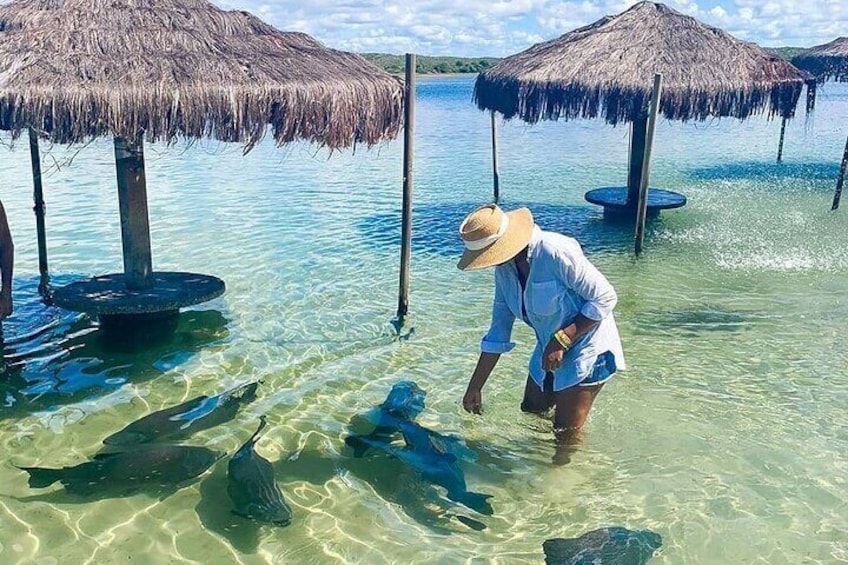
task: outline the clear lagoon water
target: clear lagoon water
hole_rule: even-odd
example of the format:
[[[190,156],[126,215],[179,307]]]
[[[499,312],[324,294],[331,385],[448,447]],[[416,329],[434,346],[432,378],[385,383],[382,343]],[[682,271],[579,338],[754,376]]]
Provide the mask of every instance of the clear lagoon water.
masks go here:
[[[473,76],[420,80],[416,138],[414,250],[410,321],[399,339],[390,323],[396,308],[401,174],[401,142],[333,154],[302,144],[279,149],[266,142],[244,157],[240,148],[211,142],[146,149],[154,264],[160,270],[188,270],[221,276],[229,287],[224,297],[183,313],[170,334],[129,341],[105,336],[93,319],[40,304],[28,150],[24,139],[0,151],[0,190],[16,243],[15,315],[5,322],[7,375],[0,383],[0,560],[4,563],[456,563],[460,562],[541,563],[543,541],[612,526],[659,532],[664,543],[654,563],[848,563],[848,209],[828,210],[848,127],[848,87],[823,86],[814,117],[794,120],[788,128],[784,164],[774,163],[780,123],[762,118],[684,124],[663,122],[658,129],[651,185],[685,192],[690,204],[652,223],[643,257],[633,259],[631,230],[606,224],[599,210],[583,201],[584,191],[625,181],[628,129],[591,121],[501,127],[501,187],[504,207],[530,206],[542,227],[577,237],[620,294],[616,313],[630,369],[614,378],[600,395],[586,429],[584,445],[566,467],[553,467],[551,424],[518,412],[533,333],[516,325],[517,349],[503,359],[484,391],[484,416],[465,415],[459,404],[489,320],[492,273],[459,273],[456,228],[463,215],[491,197],[489,117],[471,105]],[[295,514],[289,528],[258,526],[231,516],[226,491],[226,460],[176,493],[131,492],[119,497],[74,497],[58,488],[30,489],[20,466],[72,466],[97,454],[103,438],[152,411],[260,378],[259,398],[228,424],[201,432],[185,442],[232,452],[252,434],[262,413],[270,423],[256,449],[275,464],[276,478]],[[45,148],[48,241],[54,284],[122,269],[112,142],[101,139],[83,148]],[[494,517],[480,516],[456,506],[396,460],[351,459],[342,442],[351,417],[381,402],[393,383],[412,379],[428,392],[423,424],[464,438],[478,457],[463,466],[470,489],[493,495]],[[484,522],[488,529],[475,532],[454,517],[460,513]]]

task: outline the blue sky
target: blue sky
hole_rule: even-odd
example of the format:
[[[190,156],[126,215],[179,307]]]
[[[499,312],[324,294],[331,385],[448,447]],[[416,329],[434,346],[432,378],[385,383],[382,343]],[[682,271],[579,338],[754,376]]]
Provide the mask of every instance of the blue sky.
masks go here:
[[[223,8],[249,10],[280,29],[306,32],[332,47],[349,50],[401,53],[408,51],[431,55],[502,56],[522,50],[537,42],[554,37],[606,15],[620,12],[636,2],[632,0],[563,1],[559,0],[212,0]],[[827,42],[841,35],[848,35],[848,0],[668,0],[667,5],[728,31],[738,37],[767,46],[810,46]]]

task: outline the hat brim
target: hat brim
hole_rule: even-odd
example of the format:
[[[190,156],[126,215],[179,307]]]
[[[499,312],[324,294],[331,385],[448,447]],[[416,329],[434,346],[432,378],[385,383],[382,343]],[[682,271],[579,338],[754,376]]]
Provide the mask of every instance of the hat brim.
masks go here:
[[[474,251],[466,249],[456,266],[461,270],[477,270],[501,264],[512,259],[525,247],[529,244],[532,238],[533,229],[535,225],[531,211],[525,207],[512,211],[506,212],[509,222],[507,229],[503,236],[491,245],[483,249]]]

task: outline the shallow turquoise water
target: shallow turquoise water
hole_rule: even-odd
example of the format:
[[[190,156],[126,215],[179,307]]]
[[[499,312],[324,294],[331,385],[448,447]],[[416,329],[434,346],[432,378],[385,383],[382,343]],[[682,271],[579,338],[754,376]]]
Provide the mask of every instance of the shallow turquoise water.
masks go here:
[[[279,149],[266,142],[244,158],[239,148],[206,142],[187,147],[147,147],[147,169],[155,267],[212,273],[228,281],[226,296],[182,315],[173,335],[134,347],[107,339],[91,319],[40,305],[36,297],[37,271],[27,146],[20,142],[0,160],[0,188],[17,246],[16,315],[4,324],[10,374],[1,391],[0,444],[6,456],[0,468],[0,557],[4,563],[194,561],[207,563],[464,562],[539,563],[542,541],[608,526],[655,530],[665,542],[655,563],[831,563],[848,561],[848,420],[848,345],[848,215],[829,211],[834,181],[848,129],[848,87],[827,84],[811,121],[801,117],[788,127],[784,165],[773,163],[780,123],[760,119],[693,124],[663,123],[658,129],[652,185],[684,191],[691,202],[652,225],[644,257],[632,259],[630,230],[609,226],[581,197],[587,189],[624,182],[628,131],[592,121],[501,128],[501,175],[504,206],[531,205],[541,226],[576,236],[619,291],[617,317],[630,367],[603,390],[588,424],[585,443],[569,467],[554,468],[550,427],[518,410],[533,334],[517,327],[518,349],[504,358],[484,391],[484,417],[467,416],[458,405],[488,321],[492,273],[459,274],[456,226],[466,212],[489,198],[491,189],[488,117],[470,105],[472,78],[421,80],[416,145],[412,320],[399,341],[390,323],[396,305],[400,192],[400,143],[331,155],[305,145]],[[260,397],[230,424],[197,434],[189,443],[233,451],[251,434],[261,413],[270,425],[257,450],[276,464],[277,479],[296,515],[289,528],[258,527],[231,519],[225,493],[225,464],[169,497],[141,494],[97,500],[75,498],[53,489],[32,491],[15,465],[61,466],[82,463],[98,451],[103,438],[150,411],[261,378]],[[465,437],[479,459],[463,467],[471,490],[492,494],[495,513],[477,533],[449,516],[459,512],[395,462],[351,461],[341,447],[349,418],[380,402],[395,381],[412,378],[428,392],[423,424]],[[120,238],[111,143],[104,139],[81,149],[52,148],[44,163],[66,162],[45,177],[51,269],[57,283],[121,269]]]

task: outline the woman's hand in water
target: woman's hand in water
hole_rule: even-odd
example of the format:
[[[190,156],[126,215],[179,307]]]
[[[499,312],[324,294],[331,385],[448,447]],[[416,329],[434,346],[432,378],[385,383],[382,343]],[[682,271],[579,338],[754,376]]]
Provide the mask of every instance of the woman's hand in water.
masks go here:
[[[474,388],[468,388],[463,399],[463,408],[468,412],[476,414],[481,414],[482,410],[482,393],[480,389]]]
[[[546,372],[554,371],[562,365],[563,360],[564,348],[555,338],[551,338],[543,354],[542,362],[543,368]]]

